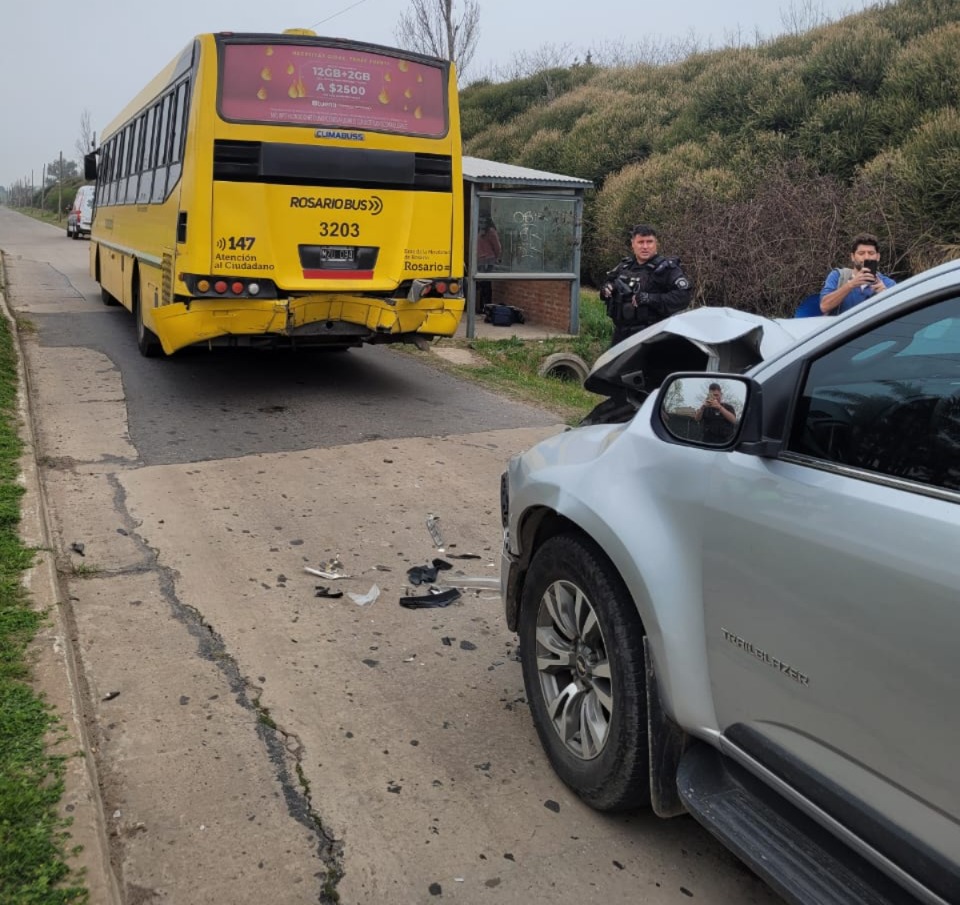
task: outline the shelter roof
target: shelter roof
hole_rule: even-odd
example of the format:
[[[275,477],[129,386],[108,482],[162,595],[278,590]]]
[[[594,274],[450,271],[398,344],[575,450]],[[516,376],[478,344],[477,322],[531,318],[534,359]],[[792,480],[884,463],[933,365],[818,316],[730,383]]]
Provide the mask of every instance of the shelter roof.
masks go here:
[[[465,181],[477,183],[492,183],[520,187],[525,186],[569,188],[593,188],[593,183],[589,180],[479,158],[464,156],[462,160],[463,176]]]

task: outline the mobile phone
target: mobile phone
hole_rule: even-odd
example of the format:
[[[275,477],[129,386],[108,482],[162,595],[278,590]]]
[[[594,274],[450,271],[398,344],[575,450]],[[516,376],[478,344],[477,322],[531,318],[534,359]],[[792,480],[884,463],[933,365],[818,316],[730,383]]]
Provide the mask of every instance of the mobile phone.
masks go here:
[[[862,267],[869,271],[873,274],[876,275],[878,268],[878,261],[874,259],[868,259],[863,261]]]

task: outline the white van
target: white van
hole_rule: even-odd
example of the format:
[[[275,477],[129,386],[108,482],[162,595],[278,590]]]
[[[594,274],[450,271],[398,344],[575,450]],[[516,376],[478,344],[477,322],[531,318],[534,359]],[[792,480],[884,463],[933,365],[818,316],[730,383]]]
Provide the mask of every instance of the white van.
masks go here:
[[[66,231],[67,237],[77,239],[84,235],[90,236],[93,211],[93,204],[95,187],[91,185],[85,185],[78,188],[74,201],[68,213]]]

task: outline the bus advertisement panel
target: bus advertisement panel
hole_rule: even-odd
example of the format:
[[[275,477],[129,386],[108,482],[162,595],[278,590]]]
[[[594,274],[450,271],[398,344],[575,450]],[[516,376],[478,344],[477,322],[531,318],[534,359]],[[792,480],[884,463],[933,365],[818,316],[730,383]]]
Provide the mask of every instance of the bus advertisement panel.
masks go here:
[[[359,129],[372,129],[403,135],[421,135],[441,139],[447,131],[446,92],[442,71],[436,67],[403,59],[399,60],[368,52],[319,47],[315,48],[245,45],[229,45],[225,48],[220,113],[229,121],[272,123],[282,122]]]

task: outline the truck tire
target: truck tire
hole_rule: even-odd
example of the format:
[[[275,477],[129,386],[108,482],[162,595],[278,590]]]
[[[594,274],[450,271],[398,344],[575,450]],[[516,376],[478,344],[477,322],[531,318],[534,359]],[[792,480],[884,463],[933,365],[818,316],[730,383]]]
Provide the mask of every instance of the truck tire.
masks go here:
[[[535,553],[524,582],[519,623],[519,647],[526,692],[537,732],[550,762],[559,777],[591,807],[605,812],[647,806],[650,800],[643,626],[626,586],[606,556],[590,539],[575,533],[549,538]]]

